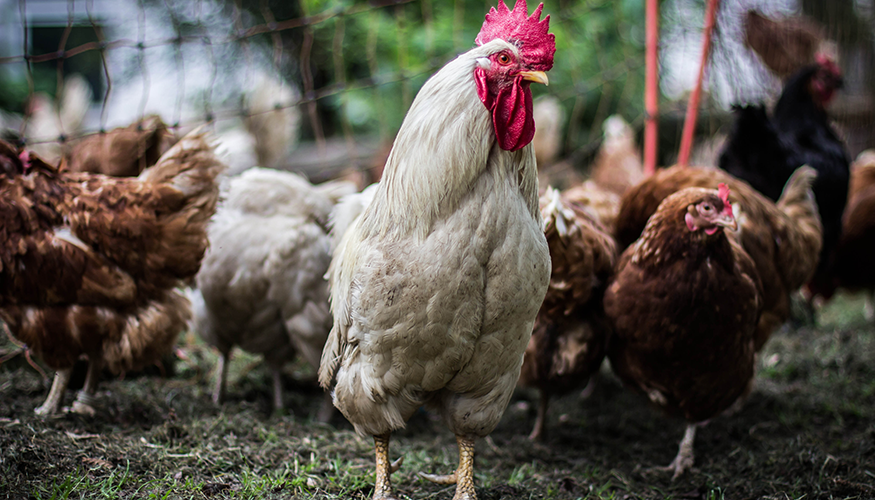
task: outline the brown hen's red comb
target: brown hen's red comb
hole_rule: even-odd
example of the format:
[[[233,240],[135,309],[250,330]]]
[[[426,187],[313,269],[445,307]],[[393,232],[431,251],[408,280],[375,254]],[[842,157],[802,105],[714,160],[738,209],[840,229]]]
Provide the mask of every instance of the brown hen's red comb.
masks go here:
[[[487,14],[484,22],[475,42],[479,46],[499,38],[517,46],[525,61],[536,70],[546,71],[552,68],[555,49],[555,36],[549,33],[549,14],[542,21],[540,18],[543,7],[543,2],[535,9],[531,16],[528,15],[526,0],[517,0],[513,10],[508,9],[503,0],[500,0],[497,8],[493,7]]]
[[[818,53],[815,55],[815,59],[818,65],[831,72],[837,75],[841,75],[841,70],[832,58],[828,55],[824,53]]]
[[[731,204],[729,199],[730,191],[729,187],[723,183],[719,183],[718,186],[719,196],[723,202],[724,206],[723,213],[726,215],[733,215],[732,211]]]
[[[18,157],[21,162],[23,166],[23,172],[26,174],[29,170],[31,166],[29,151],[23,150]]]

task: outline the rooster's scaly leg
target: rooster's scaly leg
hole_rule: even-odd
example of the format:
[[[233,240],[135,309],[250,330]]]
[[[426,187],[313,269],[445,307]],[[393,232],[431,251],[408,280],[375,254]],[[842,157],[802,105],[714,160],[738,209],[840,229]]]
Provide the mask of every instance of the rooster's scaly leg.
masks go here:
[[[474,439],[462,436],[457,436],[457,440],[459,451],[459,465],[455,472],[449,475],[437,475],[420,473],[420,476],[425,479],[438,484],[456,484],[456,490],[453,500],[476,500],[475,490],[473,480],[474,444]]]
[[[455,473],[457,481],[456,492],[454,496],[454,500],[476,500],[476,497],[473,480],[474,452],[474,440],[471,438],[457,436],[457,441],[459,449],[459,466]]]
[[[390,433],[378,436],[374,436],[376,457],[376,471],[375,486],[373,500],[396,500],[396,498],[392,493],[390,476],[393,472],[397,471],[403,461],[403,457],[393,463],[389,463],[389,443]]]
[[[48,395],[43,405],[35,409],[35,413],[42,416],[46,416],[54,414],[60,410],[64,394],[69,383],[72,369],[63,369],[56,372],[52,386]]]

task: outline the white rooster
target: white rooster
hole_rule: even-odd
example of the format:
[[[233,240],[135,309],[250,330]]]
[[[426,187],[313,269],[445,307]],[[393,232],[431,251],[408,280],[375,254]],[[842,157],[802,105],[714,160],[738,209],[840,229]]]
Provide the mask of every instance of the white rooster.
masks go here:
[[[473,481],[474,439],[490,434],[500,420],[519,376],[524,352],[549,281],[551,263],[539,213],[537,167],[531,143],[534,131],[530,82],[548,83],[545,72],[552,67],[555,42],[549,30],[549,16],[541,21],[541,5],[529,17],[525,0],[518,0],[512,11],[501,2],[487,14],[475,48],[457,57],[428,80],[416,97],[400,129],[373,200],[345,234],[333,257],[330,275],[334,325],[322,355],[319,380],[326,388],[334,382],[334,403],[360,434],[375,437],[376,459],[375,500],[393,499],[388,452],[390,432],[401,428],[417,409],[427,403],[439,412],[459,444],[459,466],[452,475],[423,477],[444,484],[456,484],[455,500],[476,498]]]

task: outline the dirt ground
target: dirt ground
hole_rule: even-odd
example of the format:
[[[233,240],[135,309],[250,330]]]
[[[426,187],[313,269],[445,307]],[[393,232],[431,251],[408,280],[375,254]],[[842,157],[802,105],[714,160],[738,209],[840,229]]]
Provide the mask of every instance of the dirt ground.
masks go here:
[[[685,425],[660,414],[639,397],[623,388],[606,365],[591,397],[582,400],[577,392],[556,400],[551,407],[550,434],[545,444],[534,444],[525,439],[534,421],[534,394],[518,393],[492,437],[477,443],[476,480],[480,500],[515,499],[872,499],[875,491],[875,327],[863,319],[861,297],[843,295],[820,311],[817,327],[786,328],[772,337],[759,361],[756,389],[743,409],[733,416],[717,418],[697,433],[695,468],[675,481],[652,467],[668,464],[674,456]],[[17,354],[0,366],[0,498],[218,499],[231,498],[369,498],[373,482],[372,442],[358,437],[338,414],[330,425],[313,422],[323,395],[314,382],[311,368],[289,365],[284,375],[288,413],[271,414],[269,373],[256,357],[236,356],[229,382],[229,401],[219,409],[209,398],[215,354],[191,335],[182,338],[174,375],[131,377],[103,381],[98,396],[100,411],[93,419],[71,414],[45,420],[32,414],[48,393],[49,384]],[[454,438],[439,421],[424,412],[414,416],[407,429],[393,436],[391,456],[405,455],[404,467],[393,476],[400,498],[451,500],[454,488],[430,484],[416,477],[417,471],[450,473],[457,459]],[[0,340],[0,356],[15,353],[15,346]]]

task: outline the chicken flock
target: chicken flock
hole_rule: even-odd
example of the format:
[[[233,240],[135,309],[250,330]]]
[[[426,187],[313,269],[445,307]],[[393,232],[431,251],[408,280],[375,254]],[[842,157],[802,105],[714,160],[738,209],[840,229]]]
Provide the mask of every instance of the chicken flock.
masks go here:
[[[389,438],[423,406],[440,417],[457,439],[459,467],[445,476],[420,472],[429,481],[456,485],[455,500],[474,499],[474,446],[496,427],[517,387],[535,387],[540,398],[531,439],[547,438],[550,398],[584,388],[598,373],[606,357],[617,377],[660,409],[688,423],[671,471],[676,478],[693,465],[694,433],[708,421],[741,404],[754,387],[755,355],[789,318],[792,295],[802,288],[828,299],[838,287],[875,291],[875,278],[853,264],[871,256],[875,242],[875,155],[864,152],[853,166],[825,111],[842,78],[837,65],[824,55],[790,74],[774,112],[757,105],[740,107],[717,168],[673,166],[646,178],[630,127],[617,116],[605,122],[605,140],[589,179],[561,191],[538,183],[531,83],[547,84],[556,46],[541,4],[530,15],[524,0],[509,9],[502,1],[487,14],[474,48],[449,62],[423,85],[399,130],[380,182],[361,192],[343,180],[313,185],[297,174],[257,167],[227,178],[209,135],[196,130],[178,139],[156,116],[73,144],[66,154],[47,159],[0,141],[0,318],[13,335],[57,373],[40,415],[60,413],[73,364],[81,357],[89,362],[86,383],[69,410],[93,415],[96,387],[103,369],[119,374],[149,365],[173,347],[178,335],[189,327],[220,352],[212,398],[217,405],[225,399],[228,363],[234,346],[263,356],[272,373],[274,408],[283,408],[281,368],[298,355],[315,370],[328,395],[319,419],[330,420],[332,403],[362,436],[373,436],[376,459],[375,499],[395,499],[390,476],[401,464],[390,460]]]

